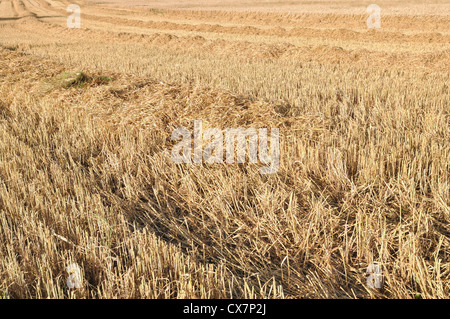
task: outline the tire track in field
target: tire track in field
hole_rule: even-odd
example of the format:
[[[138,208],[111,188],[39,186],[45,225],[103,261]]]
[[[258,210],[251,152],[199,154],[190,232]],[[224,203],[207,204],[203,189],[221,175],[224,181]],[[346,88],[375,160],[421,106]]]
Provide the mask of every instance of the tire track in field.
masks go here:
[[[76,3],[73,1],[69,3],[68,1],[63,1],[45,0],[38,0],[43,6],[51,10],[51,9],[64,10],[64,12],[66,7],[71,3]]]
[[[27,11],[31,13],[38,18],[42,17],[46,17],[51,15],[51,11],[49,11],[44,8],[38,3],[32,0],[23,0],[24,6]]]
[[[36,18],[36,14],[35,14],[27,9],[27,8],[22,0],[14,0],[14,7],[20,17],[23,18],[27,17]]]
[[[65,7],[60,3],[62,2],[56,2],[58,3],[52,2],[50,3],[44,0],[22,0],[25,1],[25,8],[29,11],[36,12],[43,16],[48,16],[52,15],[56,16],[55,14],[59,15],[63,15],[66,16],[67,14],[66,7]],[[55,6],[54,7],[51,3],[55,4]]]

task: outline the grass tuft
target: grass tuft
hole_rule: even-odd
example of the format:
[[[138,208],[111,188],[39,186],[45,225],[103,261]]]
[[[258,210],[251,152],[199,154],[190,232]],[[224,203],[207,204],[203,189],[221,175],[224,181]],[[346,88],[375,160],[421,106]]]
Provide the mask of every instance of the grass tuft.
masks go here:
[[[112,81],[112,78],[107,76],[87,76],[84,72],[79,71],[75,72],[63,72],[47,81],[47,84],[54,88],[62,88],[66,89],[73,88],[83,88],[87,86],[92,86],[103,85],[108,83]]]

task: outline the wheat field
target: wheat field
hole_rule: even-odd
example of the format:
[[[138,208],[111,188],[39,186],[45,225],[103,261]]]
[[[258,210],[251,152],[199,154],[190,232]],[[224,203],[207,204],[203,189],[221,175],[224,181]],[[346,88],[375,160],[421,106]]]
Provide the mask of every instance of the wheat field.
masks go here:
[[[260,1],[240,2],[236,0],[130,1],[0,0],[0,295],[7,298],[450,298],[450,4],[446,1],[377,1],[381,9],[381,29],[368,29],[366,7],[373,2],[337,1]],[[260,174],[261,163],[176,164],[171,157],[173,130],[182,126],[192,131],[196,120],[202,120],[204,128],[279,128],[280,165],[276,174]],[[67,28],[69,3],[81,7],[81,28]],[[368,287],[368,267],[378,264],[383,278],[380,287]],[[69,285],[68,264],[79,265],[80,288]]]

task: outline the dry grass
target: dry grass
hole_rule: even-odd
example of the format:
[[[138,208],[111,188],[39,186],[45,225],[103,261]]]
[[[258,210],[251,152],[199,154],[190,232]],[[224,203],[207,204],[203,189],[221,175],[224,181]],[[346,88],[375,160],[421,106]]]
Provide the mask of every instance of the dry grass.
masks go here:
[[[283,13],[174,11],[103,7],[82,1],[82,30],[70,30],[65,27],[67,1],[22,0],[0,1],[0,294],[10,298],[450,298],[450,73],[449,16],[409,16],[402,14],[387,17],[381,30],[366,31],[364,14],[332,13],[287,14]],[[175,165],[170,158],[172,129],[183,126],[192,130],[194,120],[203,120],[205,127],[276,127],[280,129],[280,169],[275,175],[261,175],[256,164]],[[366,287],[367,266],[379,262],[384,276],[383,289],[375,290]],[[82,267],[83,289],[68,290],[66,267],[73,262]]]

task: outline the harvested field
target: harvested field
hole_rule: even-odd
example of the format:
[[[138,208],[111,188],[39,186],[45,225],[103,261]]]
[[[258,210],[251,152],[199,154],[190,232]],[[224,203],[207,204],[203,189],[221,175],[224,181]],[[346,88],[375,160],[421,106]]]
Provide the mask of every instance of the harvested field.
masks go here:
[[[254,1],[242,4],[235,0],[133,1],[0,0],[0,295],[5,298],[450,298],[450,4],[446,1],[377,1],[382,10],[380,29],[368,29],[366,8],[370,3],[316,0],[297,5],[290,1]],[[170,154],[176,142],[170,138],[174,130],[182,126],[193,132],[195,121],[202,121],[204,128],[279,128],[280,163],[276,174],[260,174],[261,163],[175,163]],[[81,28],[67,28],[68,5],[74,3],[81,7]],[[384,278],[379,289],[367,286],[368,268],[378,263]],[[80,266],[80,288],[70,289],[68,265]]]

